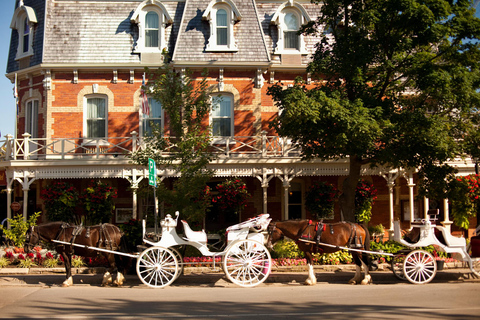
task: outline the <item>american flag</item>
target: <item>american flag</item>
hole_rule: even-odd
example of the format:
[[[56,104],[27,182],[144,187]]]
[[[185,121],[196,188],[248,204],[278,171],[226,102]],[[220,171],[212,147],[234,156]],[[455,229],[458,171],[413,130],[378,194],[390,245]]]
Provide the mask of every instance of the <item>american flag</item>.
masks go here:
[[[150,111],[148,103],[148,98],[144,89],[145,85],[145,73],[143,76],[141,91],[141,100],[142,110],[143,114],[148,116],[150,115]]]

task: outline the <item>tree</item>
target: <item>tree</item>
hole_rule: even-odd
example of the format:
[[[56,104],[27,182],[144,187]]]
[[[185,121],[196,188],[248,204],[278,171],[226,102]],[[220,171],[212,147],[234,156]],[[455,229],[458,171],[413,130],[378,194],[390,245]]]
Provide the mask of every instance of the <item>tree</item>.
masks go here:
[[[145,147],[131,155],[135,163],[147,166],[149,157],[153,159],[159,164],[176,172],[178,177],[174,180],[172,188],[160,182],[158,188],[157,197],[166,205],[165,212],[173,215],[174,211],[180,211],[184,218],[198,222],[202,220],[211,201],[206,184],[214,172],[206,167],[214,157],[209,151],[211,139],[208,118],[211,108],[211,101],[210,90],[205,76],[199,81],[195,81],[188,70],[184,73],[176,72],[169,63],[155,72],[150,72],[149,78],[153,80],[144,88],[156,100],[160,102],[165,114],[166,122],[164,132],[158,127],[154,127],[152,135],[145,137]]]
[[[345,180],[339,202],[346,220],[354,221],[355,191],[362,165],[413,168],[418,169],[425,184],[424,193],[446,194],[446,184],[432,184],[433,172],[438,175],[440,167],[443,178],[453,170],[445,163],[450,159],[472,152],[466,145],[474,145],[480,140],[471,133],[477,128],[473,121],[479,102],[479,70],[480,52],[477,40],[480,36],[480,21],[475,16],[470,1],[425,0],[328,0],[317,3],[321,6],[319,18],[302,27],[301,33],[323,35],[307,71],[322,82],[314,86],[308,86],[300,79],[289,89],[278,83],[268,90],[282,112],[273,125],[280,135],[289,137],[301,148],[305,159],[318,158],[324,160],[349,158],[349,176]]]

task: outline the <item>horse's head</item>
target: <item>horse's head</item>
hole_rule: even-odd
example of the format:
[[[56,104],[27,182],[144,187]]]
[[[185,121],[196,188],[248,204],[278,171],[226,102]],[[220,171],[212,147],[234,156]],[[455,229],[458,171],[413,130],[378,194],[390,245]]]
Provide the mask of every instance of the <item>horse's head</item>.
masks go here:
[[[268,236],[267,243],[266,245],[268,249],[273,250],[273,246],[277,241],[282,240],[283,240],[284,236],[283,232],[280,229],[276,228],[276,224],[277,223],[273,222],[269,224],[268,229]]]
[[[32,249],[38,243],[40,239],[39,238],[38,230],[36,230],[36,227],[32,226],[27,230],[25,238],[24,251],[28,253],[31,251],[31,247]]]

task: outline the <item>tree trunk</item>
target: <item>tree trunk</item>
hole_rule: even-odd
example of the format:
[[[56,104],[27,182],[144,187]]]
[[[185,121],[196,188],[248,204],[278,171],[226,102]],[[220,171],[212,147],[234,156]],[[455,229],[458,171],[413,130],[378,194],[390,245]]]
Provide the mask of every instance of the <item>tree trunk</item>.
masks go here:
[[[344,216],[345,221],[355,222],[355,196],[356,188],[358,181],[360,177],[360,173],[362,164],[361,163],[356,156],[351,156],[349,164],[349,174],[343,183],[343,192],[339,198],[339,204]]]

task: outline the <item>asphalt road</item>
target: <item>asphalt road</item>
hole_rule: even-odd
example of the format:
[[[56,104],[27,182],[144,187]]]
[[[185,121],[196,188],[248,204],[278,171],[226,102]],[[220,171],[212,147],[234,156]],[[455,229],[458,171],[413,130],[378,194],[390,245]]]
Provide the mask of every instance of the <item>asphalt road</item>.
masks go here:
[[[100,275],[76,275],[74,287],[64,288],[58,286],[63,279],[62,275],[0,276],[0,318],[5,319],[35,319],[39,318],[60,319],[135,319],[144,318],[175,319],[361,319],[478,319],[480,315],[480,281],[465,279],[463,272],[439,272],[431,283],[424,285],[415,285],[397,280],[390,272],[376,272],[372,273],[374,284],[366,286],[356,286],[345,284],[353,272],[317,272],[319,283],[312,287],[301,285],[307,273],[283,274],[271,274],[268,282],[254,288],[241,288],[226,281],[223,274],[194,274],[182,276],[170,287],[159,289],[148,288],[133,276],[128,276],[128,282],[123,288],[100,287]]]

